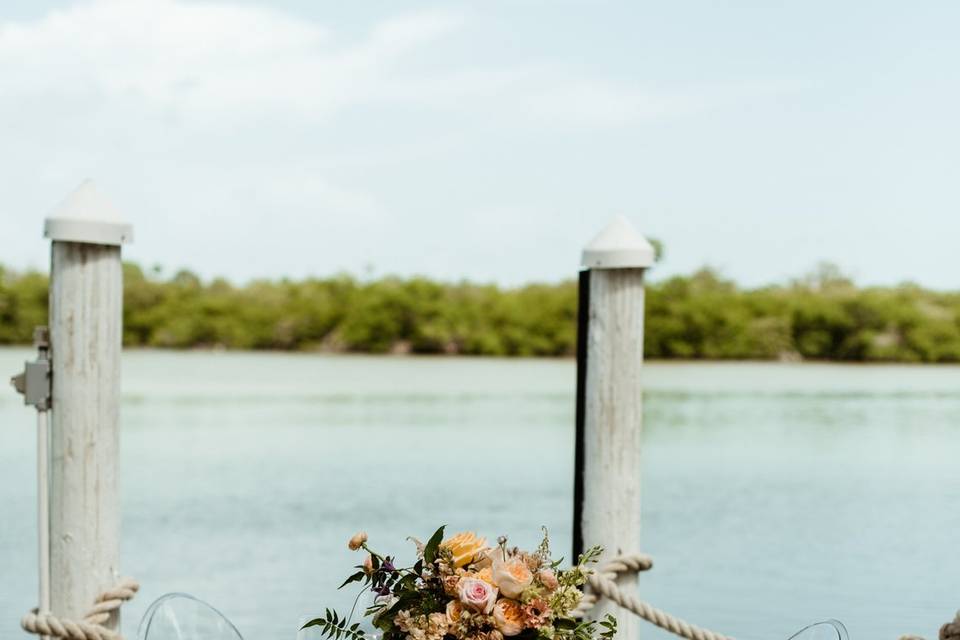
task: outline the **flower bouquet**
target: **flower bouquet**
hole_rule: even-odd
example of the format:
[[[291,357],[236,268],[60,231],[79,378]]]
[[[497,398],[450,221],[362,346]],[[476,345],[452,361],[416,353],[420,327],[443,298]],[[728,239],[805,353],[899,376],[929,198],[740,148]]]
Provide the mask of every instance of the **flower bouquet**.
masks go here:
[[[611,615],[599,621],[579,621],[571,615],[583,596],[579,588],[586,582],[589,563],[596,561],[602,549],[594,547],[583,554],[572,569],[559,570],[560,561],[552,561],[546,529],[537,551],[530,552],[508,547],[506,538],[501,536],[494,547],[473,533],[467,532],[444,539],[444,527],[440,527],[425,545],[412,538],[417,548],[417,560],[411,567],[397,567],[394,556],[382,555],[368,547],[366,533],[358,533],[349,542],[350,550],[365,550],[367,555],[357,571],[346,579],[341,587],[360,582],[362,587],[348,616],[327,609],[324,615],[305,624],[303,628],[318,627],[322,637],[334,640],[363,640],[366,632],[353,619],[357,603],[364,592],[370,591],[376,597],[364,613],[383,634],[383,640],[501,640],[505,637],[515,637],[519,640],[611,640],[616,632],[616,621]]]

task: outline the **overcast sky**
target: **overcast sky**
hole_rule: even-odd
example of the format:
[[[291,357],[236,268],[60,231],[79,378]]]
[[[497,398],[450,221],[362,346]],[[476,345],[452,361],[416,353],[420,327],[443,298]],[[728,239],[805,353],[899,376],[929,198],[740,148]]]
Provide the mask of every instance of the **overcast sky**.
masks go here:
[[[100,0],[73,3],[3,0],[0,17],[0,262],[17,267],[44,267],[48,248],[40,233],[44,214],[87,176],[135,223],[136,242],[124,251],[129,259],[234,279],[356,272],[415,274],[515,283],[573,276],[582,245],[616,214],[623,214],[668,248],[660,276],[712,265],[747,285],[782,280],[807,271],[820,260],[834,261],[864,284],[915,281],[938,288],[960,288],[960,4],[954,1],[638,2],[567,1],[397,2]]]

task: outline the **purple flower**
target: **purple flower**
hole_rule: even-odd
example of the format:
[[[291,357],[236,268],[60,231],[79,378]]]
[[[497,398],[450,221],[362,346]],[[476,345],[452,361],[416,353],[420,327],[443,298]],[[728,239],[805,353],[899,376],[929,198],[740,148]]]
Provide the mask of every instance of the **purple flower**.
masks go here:
[[[382,564],[382,569],[388,572],[392,572],[396,570],[395,566],[390,558],[386,558]]]

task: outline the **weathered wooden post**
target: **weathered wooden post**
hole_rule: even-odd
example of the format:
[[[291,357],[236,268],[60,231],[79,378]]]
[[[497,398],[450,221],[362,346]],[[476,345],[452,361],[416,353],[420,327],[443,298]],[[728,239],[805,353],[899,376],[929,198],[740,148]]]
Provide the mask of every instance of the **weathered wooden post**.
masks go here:
[[[100,592],[115,585],[118,577],[120,519],[118,481],[120,373],[122,326],[122,272],[120,244],[132,240],[132,229],[87,180],[46,218],[44,235],[52,240],[49,321],[52,370],[50,445],[50,607],[54,615],[79,621],[88,612]],[[117,614],[103,626],[118,629]]]
[[[588,244],[583,251],[580,279],[580,311],[578,332],[577,433],[575,470],[574,553],[579,554],[584,548],[598,544],[606,549],[605,556],[639,552],[640,516],[642,397],[641,373],[643,357],[644,295],[644,271],[654,263],[654,248],[622,217],[618,217]],[[610,612],[619,618],[619,637],[634,640],[638,634],[637,618],[604,601],[590,616],[596,619]],[[618,584],[621,590],[636,593],[636,578],[623,577]]]

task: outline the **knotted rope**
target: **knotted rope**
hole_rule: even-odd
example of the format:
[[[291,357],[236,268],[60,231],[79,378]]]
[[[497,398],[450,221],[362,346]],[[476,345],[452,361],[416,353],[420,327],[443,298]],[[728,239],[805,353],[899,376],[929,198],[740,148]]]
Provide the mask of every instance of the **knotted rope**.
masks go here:
[[[954,620],[942,626],[939,632],[939,640],[960,640],[960,611],[958,611]]]
[[[68,640],[123,640],[123,636],[118,632],[103,626],[114,612],[120,609],[123,603],[132,599],[139,589],[139,583],[132,579],[126,578],[112,588],[105,591],[98,595],[93,606],[79,622],[58,617],[49,612],[40,613],[36,608],[21,619],[21,627],[27,632],[43,636]]]
[[[621,575],[633,575],[652,568],[653,562],[650,556],[643,554],[623,554],[613,558],[588,575],[588,588],[573,615],[580,618],[588,613],[603,598],[607,598],[645,620],[657,626],[688,640],[734,640],[727,636],[698,627],[652,606],[636,597],[621,590],[616,581]]]
[[[735,640],[730,637],[696,626],[652,606],[633,595],[622,592],[616,581],[622,575],[632,575],[652,569],[653,563],[651,556],[643,554],[625,554],[613,558],[589,575],[587,584],[591,590],[585,592],[578,607],[572,612],[575,617],[585,617],[602,598],[607,598],[641,618],[659,627],[688,640]],[[139,582],[126,577],[115,586],[99,594],[94,605],[80,622],[59,618],[50,612],[40,613],[36,608],[22,618],[21,627],[29,633],[66,640],[124,640],[120,633],[102,626],[114,612],[119,610],[123,603],[132,599],[139,589]],[[939,632],[939,640],[960,640],[960,610],[954,620],[942,626]],[[923,640],[918,636],[902,636],[900,640]]]
[[[583,617],[589,613],[602,598],[606,598],[643,619],[659,627],[688,640],[734,640],[730,637],[698,627],[652,606],[636,597],[621,590],[616,581],[625,575],[635,575],[640,572],[650,570],[653,565],[652,557],[643,554],[625,554],[613,558],[589,575],[587,583],[589,590],[585,592],[580,603],[573,613],[575,617]],[[943,625],[939,632],[939,640],[960,640],[960,610],[953,622]],[[902,636],[899,640],[924,640],[918,636]]]

